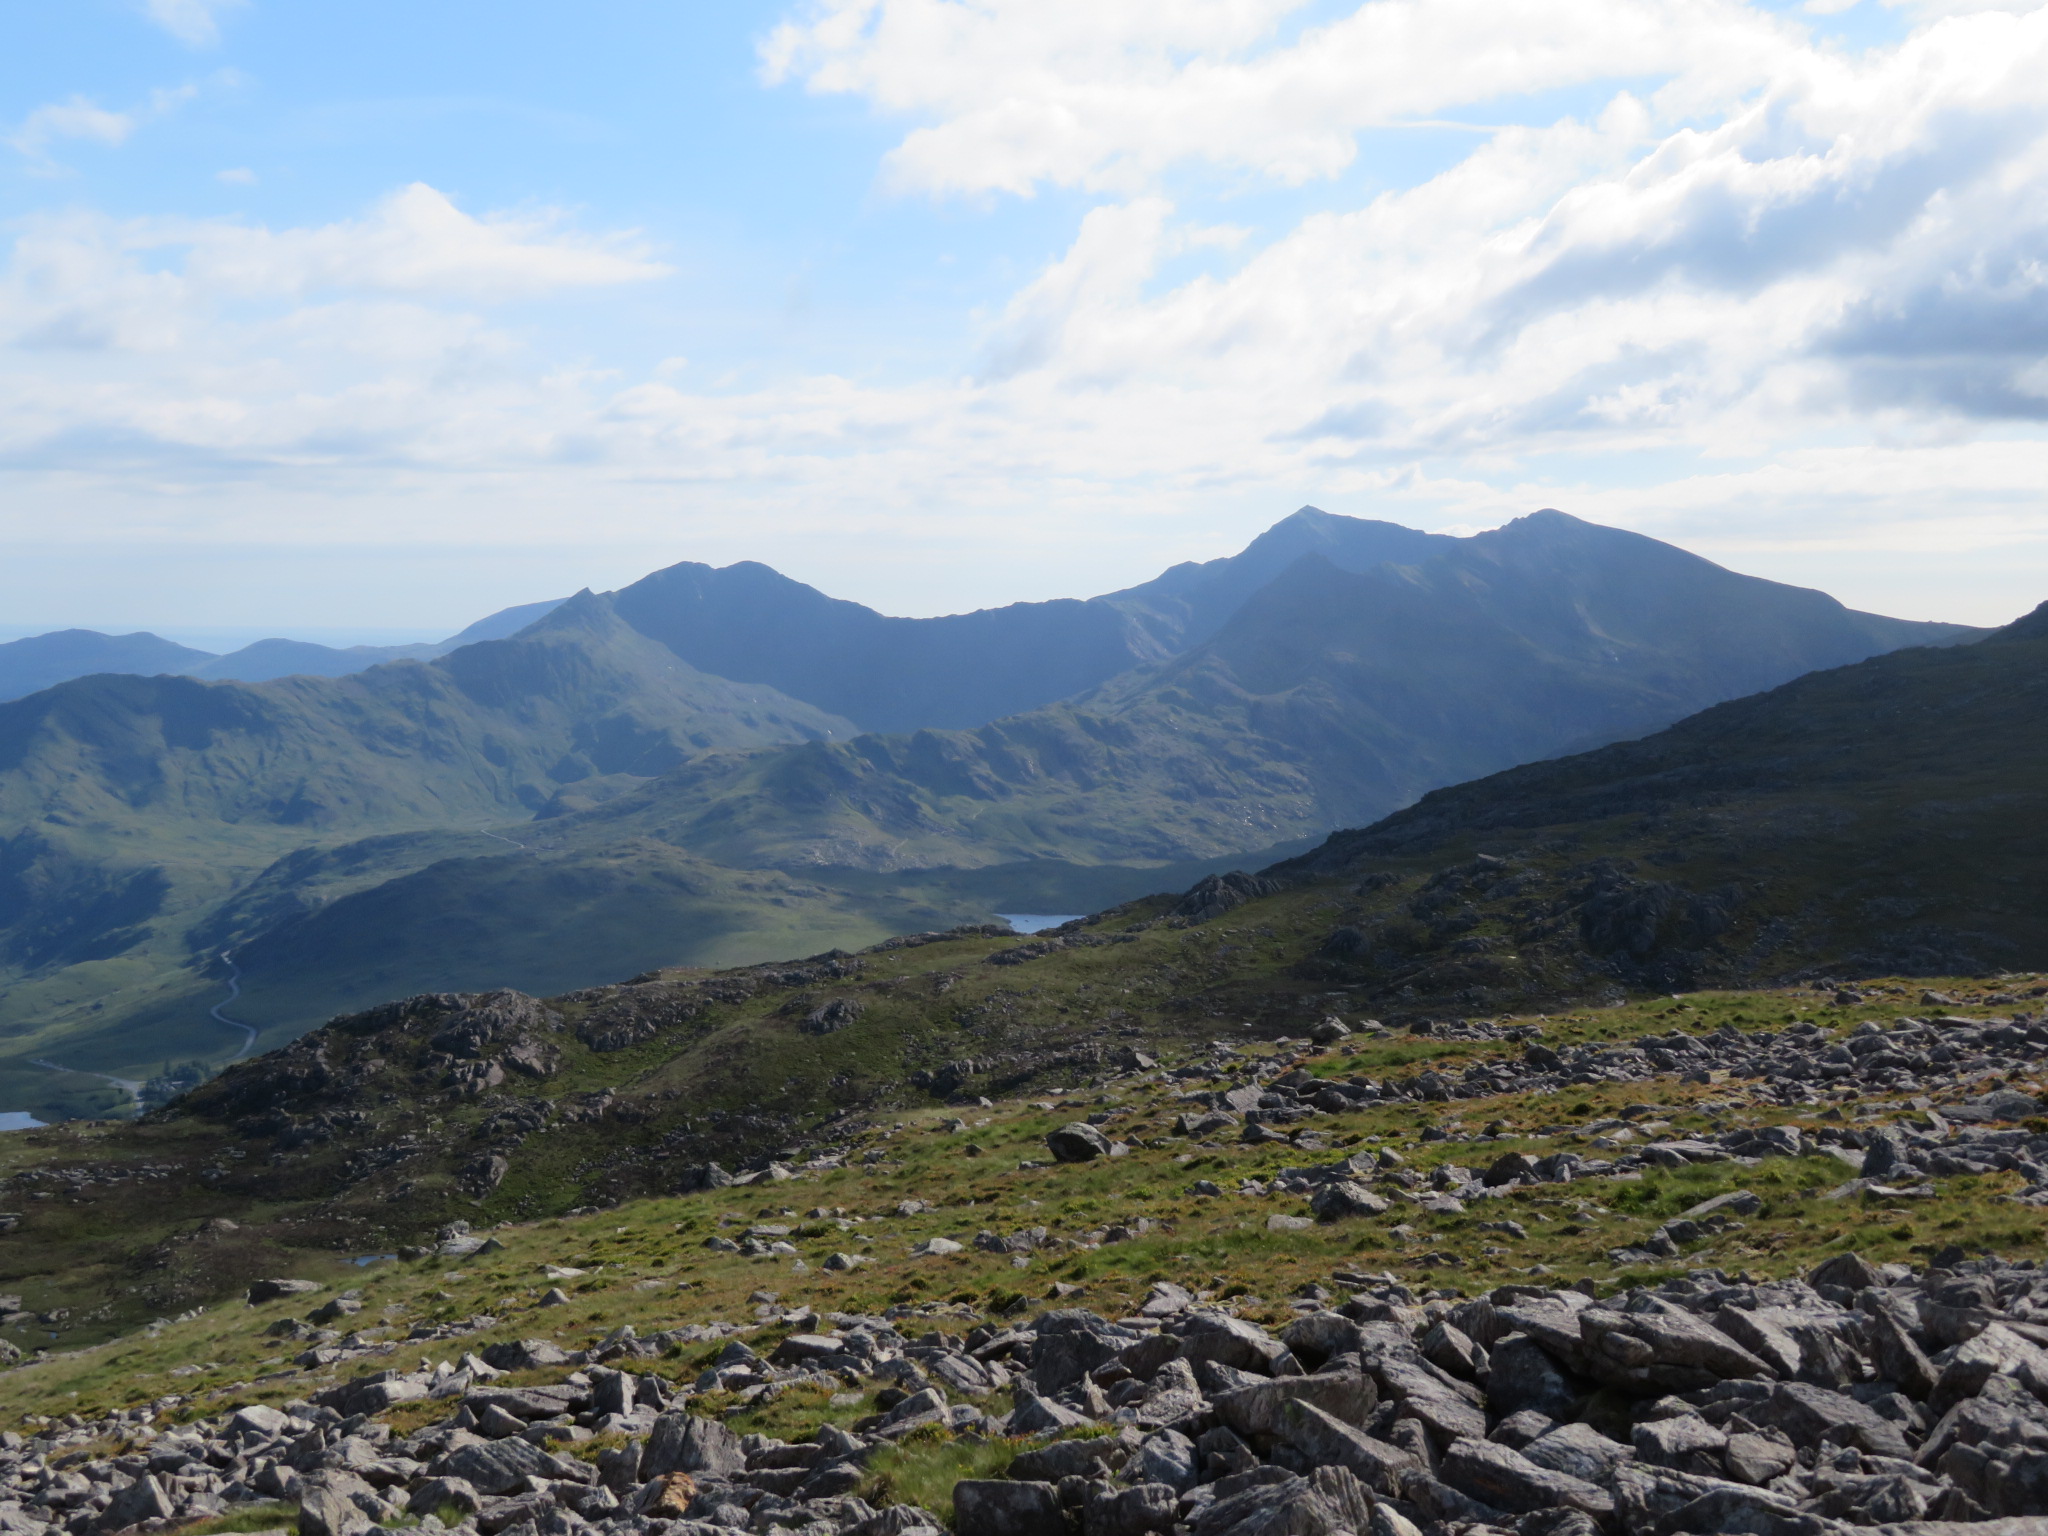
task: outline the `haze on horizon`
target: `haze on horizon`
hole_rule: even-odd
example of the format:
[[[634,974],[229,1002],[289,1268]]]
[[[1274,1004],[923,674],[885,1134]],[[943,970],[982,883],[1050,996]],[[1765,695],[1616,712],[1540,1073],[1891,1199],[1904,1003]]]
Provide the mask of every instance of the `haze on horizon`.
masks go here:
[[[1300,504],[1460,533],[1552,505],[1885,614],[1998,624],[2048,593],[2048,3],[1396,0],[1184,0],[797,0],[686,8],[623,0],[569,14],[525,0],[409,7],[382,0],[33,0],[14,9],[0,81],[0,626],[10,635],[72,625],[344,640],[448,633],[498,607],[622,584],[679,560],[760,560],[831,593],[905,615],[1108,591],[1236,548]]]

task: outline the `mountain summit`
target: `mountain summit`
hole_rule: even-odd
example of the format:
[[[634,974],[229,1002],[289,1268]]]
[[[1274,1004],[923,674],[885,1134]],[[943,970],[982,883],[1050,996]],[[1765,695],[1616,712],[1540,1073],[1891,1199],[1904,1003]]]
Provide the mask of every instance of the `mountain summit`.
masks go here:
[[[394,992],[514,985],[558,990],[656,964],[763,960],[1017,911],[1066,911],[1302,847],[1333,828],[1369,822],[1457,781],[1652,731],[1714,704],[1904,646],[1952,644],[1977,632],[1857,613],[1821,593],[1739,575],[1657,541],[1547,511],[1463,539],[1303,508],[1227,559],[1179,566],[1123,592],[927,619],[890,618],[753,565],[676,565],[623,588],[485,622],[511,634],[334,678],[296,676],[255,684],[101,674],[0,706],[0,1028],[14,1032],[0,1092],[56,1091],[45,1061],[133,1079],[172,1056],[218,1056],[245,1043],[212,1012],[234,982],[240,1018],[270,1041]]]

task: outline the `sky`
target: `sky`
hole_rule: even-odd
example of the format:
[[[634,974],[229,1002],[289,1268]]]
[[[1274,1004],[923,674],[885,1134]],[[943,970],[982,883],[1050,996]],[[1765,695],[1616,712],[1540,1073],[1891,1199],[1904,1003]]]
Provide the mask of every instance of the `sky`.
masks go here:
[[[68,626],[366,641],[440,636],[497,607],[624,583],[674,561],[759,559],[831,593],[912,615],[1111,590],[1237,547],[1299,505],[1465,533],[1547,506],[1666,539],[1726,564],[1902,616],[2004,623],[2048,593],[2048,5],[1680,0],[865,0],[591,1],[9,0],[0,37],[0,633]]]

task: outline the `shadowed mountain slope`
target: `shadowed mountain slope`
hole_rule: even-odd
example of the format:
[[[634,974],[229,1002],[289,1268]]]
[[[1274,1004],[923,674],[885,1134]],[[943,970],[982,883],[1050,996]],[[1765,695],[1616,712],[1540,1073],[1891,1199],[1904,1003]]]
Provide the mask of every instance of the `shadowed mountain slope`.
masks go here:
[[[1673,986],[1749,980],[1800,970],[1831,975],[2036,968],[2048,965],[2048,701],[2048,603],[1976,645],[1890,653],[1707,710],[1653,736],[1439,790],[1372,827],[1336,834],[1315,851],[1266,872],[1288,881],[1350,876],[1383,863],[1535,848],[1570,857],[1584,882],[1578,932],[1616,960],[1617,974]],[[1373,935],[1362,932],[1354,954],[1374,954]]]

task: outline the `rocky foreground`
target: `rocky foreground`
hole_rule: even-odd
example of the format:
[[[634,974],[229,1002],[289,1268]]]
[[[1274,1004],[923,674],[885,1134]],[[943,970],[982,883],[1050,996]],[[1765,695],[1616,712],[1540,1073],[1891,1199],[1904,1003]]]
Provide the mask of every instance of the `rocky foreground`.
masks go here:
[[[1509,1284],[1480,1297],[1412,1292],[1389,1277],[1340,1272],[1295,1303],[1299,1316],[1275,1334],[1162,1282],[1132,1317],[1057,1309],[1011,1326],[988,1321],[961,1335],[913,1331],[943,1309],[898,1307],[885,1316],[795,1314],[765,1360],[737,1336],[693,1382],[665,1382],[643,1359],[661,1346],[622,1335],[578,1357],[541,1341],[499,1345],[455,1364],[365,1376],[280,1408],[249,1406],[203,1422],[158,1428],[150,1410],[5,1439],[0,1531],[91,1536],[295,1504],[303,1536],[346,1536],[409,1525],[497,1536],[712,1536],[731,1531],[829,1536],[901,1536],[943,1523],[924,1508],[866,1503],[870,1462],[889,1449],[986,1441],[1016,1449],[1006,1477],[955,1483],[952,1522],[960,1536],[1373,1536],[1510,1531],[1526,1536],[1701,1532],[1801,1536],[1873,1528],[1900,1536],[2037,1536],[2048,1524],[2048,1274],[2037,1266],[1950,1252],[1919,1272],[1842,1255],[1802,1279],[1759,1283],[1709,1270],[1599,1300],[1592,1289]],[[872,1392],[881,1411],[794,1443],[735,1433],[690,1405],[702,1393]],[[402,1435],[379,1416],[439,1404],[447,1414]],[[547,1374],[558,1384],[506,1386],[504,1370]]]

